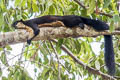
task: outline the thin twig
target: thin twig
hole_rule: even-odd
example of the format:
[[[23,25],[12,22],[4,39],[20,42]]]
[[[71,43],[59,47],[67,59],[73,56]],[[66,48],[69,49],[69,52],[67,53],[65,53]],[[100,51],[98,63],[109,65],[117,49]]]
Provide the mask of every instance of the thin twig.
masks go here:
[[[25,47],[25,42],[23,45],[23,48],[22,48],[20,57],[18,59],[19,63],[21,61],[22,57],[23,54],[26,46]]]
[[[61,74],[60,70],[61,72],[60,67],[60,63],[57,51],[56,50],[53,46],[52,42],[50,41],[49,40],[51,47],[52,47],[57,59],[58,65],[58,80],[61,80],[61,75],[59,74]]]
[[[110,18],[114,17],[110,14],[104,13],[103,12],[99,12],[99,14],[110,17]]]
[[[32,60],[28,59],[30,60],[27,59],[20,62],[26,62],[27,61],[35,63],[40,65],[46,68],[51,68],[51,69],[53,68],[48,66],[50,65],[45,65],[39,62],[39,61]]]
[[[83,5],[80,1],[76,0],[73,0],[78,4],[82,7],[82,8],[87,9],[86,6]]]
[[[12,60],[22,54],[18,54],[8,60],[6,61],[9,61],[5,63],[6,66],[10,60],[11,61]],[[3,69],[7,68],[5,67],[1,68]]]

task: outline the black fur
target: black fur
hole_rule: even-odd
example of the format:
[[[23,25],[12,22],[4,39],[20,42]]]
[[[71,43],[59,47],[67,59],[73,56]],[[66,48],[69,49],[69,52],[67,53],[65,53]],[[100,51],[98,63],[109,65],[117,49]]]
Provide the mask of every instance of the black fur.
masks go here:
[[[104,35],[104,39],[105,45],[104,44],[105,48],[104,58],[105,56],[104,60],[105,58],[105,63],[108,69],[108,73],[113,76],[115,73],[115,66],[114,53],[113,47],[112,36],[110,35]]]
[[[93,19],[89,19],[84,17],[73,15],[62,16],[58,16],[46,15],[48,16],[43,16],[41,17],[28,20],[24,21],[17,21],[13,23],[14,28],[15,26],[18,22],[24,22],[22,23],[32,28],[34,31],[35,36],[29,40],[27,41],[29,45],[31,42],[31,40],[39,34],[39,29],[37,25],[39,24],[48,23],[56,21],[62,21],[66,27],[67,27],[71,28],[75,26],[80,26],[83,30],[84,28],[84,24],[91,26],[98,31],[108,30],[109,28],[109,27],[105,22],[98,20]],[[109,74],[113,76],[115,73],[115,66],[114,53],[112,40],[112,36],[110,35],[104,35],[105,41],[105,62],[108,69]]]

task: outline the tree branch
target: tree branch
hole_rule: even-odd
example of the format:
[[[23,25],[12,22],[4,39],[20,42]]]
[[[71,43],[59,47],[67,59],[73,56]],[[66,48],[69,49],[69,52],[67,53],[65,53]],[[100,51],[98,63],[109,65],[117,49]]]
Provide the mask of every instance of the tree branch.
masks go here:
[[[40,32],[39,35],[32,41],[45,40],[60,38],[66,38],[71,37],[75,38],[80,37],[96,37],[102,35],[113,35],[117,34],[115,35],[120,35],[120,31],[116,31],[112,32],[106,31],[98,32],[94,30],[94,29],[87,26],[86,25],[84,29],[82,29],[78,27],[70,28],[64,27],[60,26],[62,27],[44,27],[40,28]],[[8,32],[1,34],[0,35],[0,47],[3,47],[7,45],[19,43],[23,42],[27,42],[26,41],[28,38],[30,33],[23,29],[24,30],[20,30],[13,32]]]
[[[80,5],[83,9],[87,9],[87,7],[83,5],[80,1],[76,0],[74,0],[76,3]],[[102,12],[98,12],[98,14],[110,17],[110,18],[114,17],[110,14],[109,14]],[[93,12],[96,13],[96,11]]]
[[[84,68],[88,70],[88,72],[89,72],[96,75],[96,74],[101,76],[104,80],[114,80],[116,79],[112,77],[106,74],[105,74],[102,72],[98,70],[88,66],[77,58],[77,57],[73,55],[74,54],[63,45],[61,46],[62,50],[63,50],[76,62],[82,66]],[[51,40],[56,43],[58,42],[56,40]]]

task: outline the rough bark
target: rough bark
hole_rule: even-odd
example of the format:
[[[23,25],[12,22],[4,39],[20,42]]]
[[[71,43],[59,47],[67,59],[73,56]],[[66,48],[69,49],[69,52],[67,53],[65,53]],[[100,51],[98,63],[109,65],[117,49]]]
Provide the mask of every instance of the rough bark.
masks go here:
[[[106,31],[98,32],[94,30],[94,29],[87,26],[86,25],[84,29],[82,29],[78,27],[70,28],[60,26],[62,27],[50,27],[46,26],[48,27],[41,27],[40,30],[40,34],[32,41],[45,40],[60,38],[64,38],[73,37],[73,38],[78,37],[84,37],[82,36],[87,37],[95,37],[101,35],[109,35],[120,34],[120,31],[116,31],[111,33],[111,32]],[[0,47],[5,47],[3,46],[19,43],[26,42],[26,41],[28,38],[30,33],[27,31],[23,29],[19,29],[21,30],[18,30],[14,32],[8,32],[1,34],[0,35]]]

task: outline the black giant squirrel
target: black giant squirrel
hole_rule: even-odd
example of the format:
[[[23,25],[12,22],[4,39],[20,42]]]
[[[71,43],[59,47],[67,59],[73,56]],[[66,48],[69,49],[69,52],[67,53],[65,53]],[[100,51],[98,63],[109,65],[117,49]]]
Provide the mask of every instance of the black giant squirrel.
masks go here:
[[[38,27],[38,25],[46,23],[50,23],[52,22],[59,21],[63,22],[65,26],[71,28],[75,26],[78,26],[82,28],[82,29],[84,28],[84,24],[89,25],[87,26],[92,26],[94,29],[98,31],[109,30],[109,26],[104,22],[99,20],[91,19],[79,16],[73,15],[60,16],[52,15],[45,15],[47,16],[43,16],[41,17],[28,20],[25,21],[21,20],[15,22],[11,25],[15,28],[17,28],[20,26],[16,25],[21,22],[22,23],[27,26],[33,29],[34,32],[34,36],[30,39],[27,40],[27,43],[30,44],[32,39],[38,35],[40,31]],[[104,39],[105,51],[104,55],[105,59],[105,63],[107,67],[109,75],[114,76],[115,72],[115,67],[114,52],[113,47],[112,36],[110,35],[104,35]]]

